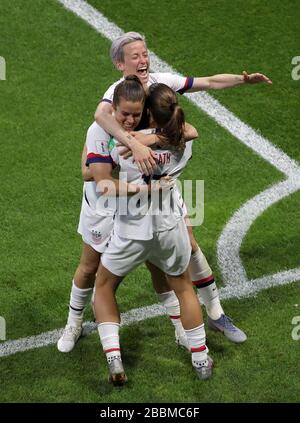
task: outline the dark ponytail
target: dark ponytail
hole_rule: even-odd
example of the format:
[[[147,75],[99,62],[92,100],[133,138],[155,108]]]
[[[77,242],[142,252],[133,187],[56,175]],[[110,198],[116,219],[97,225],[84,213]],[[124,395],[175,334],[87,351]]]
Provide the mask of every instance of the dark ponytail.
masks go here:
[[[160,136],[160,137],[163,142],[178,149],[184,149],[185,145],[184,138],[184,132],[185,118],[183,110],[177,102],[176,93],[166,85],[161,83],[153,84],[149,87],[149,95],[147,99],[147,105],[157,126],[164,130]]]
[[[113,106],[116,107],[120,102],[121,98],[127,101],[144,103],[146,95],[142,84],[139,79],[136,75],[129,75],[121,82],[115,87],[113,98]]]

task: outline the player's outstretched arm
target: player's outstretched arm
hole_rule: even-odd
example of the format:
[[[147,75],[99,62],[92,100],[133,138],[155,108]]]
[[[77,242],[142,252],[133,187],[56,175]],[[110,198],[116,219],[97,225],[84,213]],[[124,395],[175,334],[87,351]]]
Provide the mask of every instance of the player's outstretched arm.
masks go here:
[[[151,174],[156,165],[155,156],[151,149],[141,144],[136,142],[133,136],[129,133],[123,130],[123,129],[118,123],[112,115],[112,107],[110,103],[105,102],[101,102],[98,106],[95,115],[95,119],[98,124],[108,133],[112,135],[116,140],[131,150],[134,158],[141,172],[147,175]]]
[[[245,71],[241,75],[229,74],[220,74],[212,76],[206,77],[202,77],[194,78],[193,84],[189,92],[195,92],[197,91],[214,89],[214,90],[234,87],[245,84],[252,84],[263,83],[272,84],[272,81],[268,77],[263,74],[259,73],[255,73],[249,74]]]

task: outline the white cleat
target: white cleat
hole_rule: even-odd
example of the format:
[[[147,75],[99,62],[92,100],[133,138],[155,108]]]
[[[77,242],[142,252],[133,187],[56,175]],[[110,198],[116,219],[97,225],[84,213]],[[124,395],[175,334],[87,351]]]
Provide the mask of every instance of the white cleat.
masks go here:
[[[108,382],[113,384],[115,386],[123,386],[128,380],[124,370],[121,358],[120,358],[115,357],[109,364],[109,373]]]
[[[68,324],[65,327],[62,335],[60,338],[57,343],[57,347],[60,352],[67,353],[71,351],[72,351],[75,346],[75,345],[82,333],[82,326],[72,326]]]

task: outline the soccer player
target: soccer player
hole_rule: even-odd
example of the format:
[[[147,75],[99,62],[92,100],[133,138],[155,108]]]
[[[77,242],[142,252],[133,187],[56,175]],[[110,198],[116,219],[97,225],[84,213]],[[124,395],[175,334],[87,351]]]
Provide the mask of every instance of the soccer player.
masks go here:
[[[113,233],[108,246],[101,257],[101,264],[97,273],[95,304],[96,319],[99,323],[98,330],[103,349],[106,355],[109,369],[109,381],[117,385],[123,385],[127,380],[121,359],[119,335],[120,317],[115,296],[115,292],[119,284],[126,275],[137,266],[147,260],[166,274],[169,284],[179,299],[182,322],[191,352],[192,364],[199,378],[203,380],[211,377],[213,362],[208,355],[205,332],[200,304],[192,285],[188,270],[191,248],[187,227],[181,212],[176,209],[180,206],[173,196],[173,186],[167,185],[167,192],[158,199],[153,199],[152,185],[147,184],[147,179],[131,158],[126,160],[119,157],[115,147],[111,153],[112,160],[119,163],[122,175],[126,175],[128,193],[140,194],[134,200],[137,206],[133,208],[132,201],[127,198],[119,206],[116,213]],[[189,153],[183,138],[184,114],[177,101],[175,92],[165,84],[158,83],[151,86],[147,100],[150,113],[151,125],[161,129],[163,142],[156,151],[158,165],[152,179],[164,185],[161,179],[164,175],[171,175],[175,181],[189,160]],[[115,191],[120,194],[120,181],[114,181],[112,189],[108,184],[105,176],[96,173],[91,163],[91,171],[100,191],[105,195],[114,195]],[[114,103],[119,100],[115,91],[113,99]],[[152,193],[149,206],[148,193]],[[171,203],[174,207],[168,208]]]
[[[147,47],[143,36],[135,32],[128,32],[115,40],[111,47],[111,59],[118,70],[122,72],[123,76],[134,74],[138,76],[143,84],[147,88],[152,84],[158,82],[164,83],[174,90],[180,93],[214,89],[221,89],[246,84],[266,83],[271,84],[271,80],[261,73],[248,74],[244,71],[242,75],[223,74],[207,77],[187,78],[167,73],[149,73],[150,63]],[[212,271],[205,257],[193,235],[192,227],[188,225],[192,251],[190,263],[190,270],[193,282],[196,287],[201,300],[205,306],[208,316],[208,325],[211,329],[224,334],[226,338],[235,343],[243,343],[247,338],[246,334],[233,324],[232,320],[225,313],[221,304],[217,288]],[[112,114],[112,99],[115,86],[120,82],[118,81],[107,90],[97,108],[95,118],[99,125],[121,143],[131,149],[135,160],[140,168],[145,174],[150,174],[155,164],[153,152],[147,145],[158,141],[157,135],[133,135],[122,129]],[[160,299],[165,305],[169,316],[174,316],[173,311],[176,307],[177,298],[173,291],[160,295]],[[136,138],[146,144],[136,143]]]
[[[74,347],[81,334],[85,307],[93,290],[96,273],[99,265],[101,255],[104,251],[112,230],[116,204],[112,201],[106,206],[99,204],[99,194],[94,180],[84,183],[82,203],[78,232],[82,235],[83,245],[80,262],[73,279],[70,297],[68,320],[62,335],[57,343],[58,351],[69,353]],[[114,106],[115,117],[119,124],[128,131],[135,129],[140,121],[144,105],[145,93],[142,85],[137,77],[134,76],[125,80],[118,89],[116,96],[120,102]],[[111,179],[111,158],[108,150],[115,142],[95,121],[88,129],[86,142],[89,154],[86,160],[86,154],[83,155],[82,161],[94,166],[100,175],[106,175],[106,179]],[[163,273],[149,264],[154,286],[162,296],[170,291]],[[181,340],[180,343],[187,345],[180,319],[172,319],[175,327],[177,339]],[[192,139],[197,137],[197,132],[191,125],[185,124],[185,139]],[[176,303],[172,310],[174,316],[179,314],[179,305],[176,297]],[[130,107],[123,101],[123,97],[130,98]],[[132,103],[135,107],[133,111]]]
[[[223,74],[206,77],[194,77],[188,78],[182,77],[168,73],[150,73],[150,61],[146,44],[144,37],[140,34],[136,32],[128,32],[117,38],[112,44],[110,52],[111,58],[113,63],[118,70],[122,72],[123,76],[134,74],[138,76],[145,87],[149,87],[153,82],[160,82],[164,83],[174,90],[182,94],[185,92],[194,92],[203,90],[218,89],[233,87],[247,83],[251,84],[262,83],[260,82],[271,84],[271,79],[260,73],[247,74],[244,70],[243,75]],[[114,88],[119,81],[117,81],[107,90],[97,108],[95,115],[95,119],[98,124],[120,142],[131,149],[135,160],[140,168],[146,175],[151,172],[155,166],[155,162],[152,151],[144,146],[134,143],[133,137],[121,128],[112,117],[112,109],[111,105]]]

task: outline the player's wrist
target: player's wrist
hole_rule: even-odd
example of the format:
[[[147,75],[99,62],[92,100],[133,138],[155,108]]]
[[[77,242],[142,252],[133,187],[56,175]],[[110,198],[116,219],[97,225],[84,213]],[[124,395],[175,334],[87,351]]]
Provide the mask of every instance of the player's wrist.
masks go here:
[[[135,143],[134,137],[128,133],[126,133],[126,139],[127,147],[131,149],[133,151],[135,147],[134,141]]]
[[[250,82],[250,78],[247,72],[245,71],[243,71],[242,78],[242,79],[244,83],[248,83]]]

